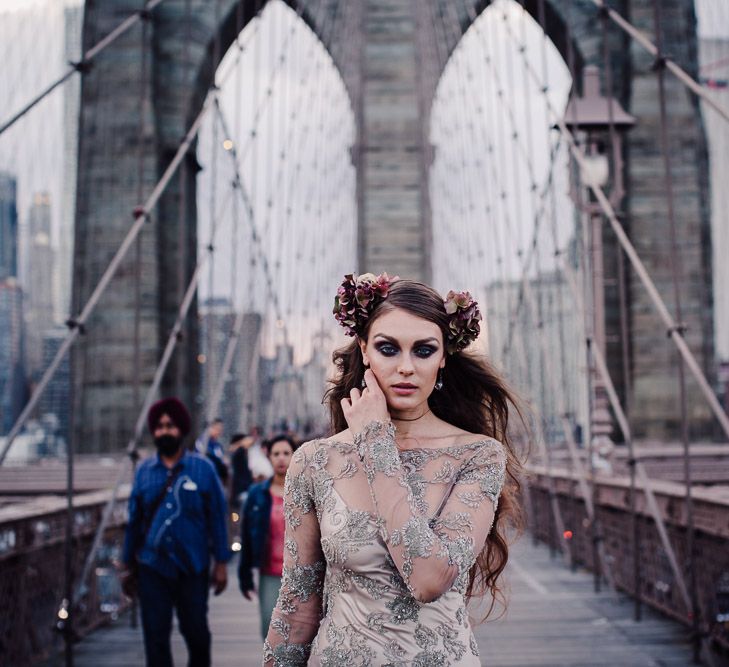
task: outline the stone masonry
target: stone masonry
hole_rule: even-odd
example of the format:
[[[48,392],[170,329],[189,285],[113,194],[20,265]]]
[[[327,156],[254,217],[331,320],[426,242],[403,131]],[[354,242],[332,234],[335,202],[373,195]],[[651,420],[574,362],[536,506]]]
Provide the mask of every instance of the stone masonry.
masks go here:
[[[359,271],[382,271],[428,280],[430,273],[430,212],[428,170],[433,151],[428,140],[429,110],[439,77],[459,39],[488,3],[483,0],[303,0],[289,3],[319,37],[343,75],[359,130],[351,155],[358,170]],[[153,11],[144,30],[138,25],[106,50],[83,77],[74,276],[74,313],[83,305],[132,222],[132,209],[146,197],[170,160],[207,93],[218,61],[266,0],[166,0]],[[126,444],[138,410],[133,385],[137,378],[142,396],[151,379],[196,259],[195,175],[199,166],[191,150],[140,237],[140,326],[141,356],[136,374],[134,361],[135,277],[133,251],[103,299],[74,352],[74,436],[78,448],[87,451],[116,451]],[[638,122],[628,138],[626,225],[664,297],[672,304],[655,81],[649,58],[613,28],[609,34],[616,95]],[[688,94],[667,77],[682,275],[681,288],[688,342],[709,373],[713,364],[710,251],[705,142],[699,109]],[[671,438],[677,437],[676,378],[673,353],[642,288],[633,277],[630,282],[631,415],[637,435]],[[546,32],[577,74],[586,63],[602,64],[600,22],[594,4],[588,0],[544,0]],[[161,391],[180,394],[192,406],[199,390],[197,310],[193,307],[177,354]],[[666,51],[689,69],[696,63],[695,22],[691,0],[664,1]],[[83,43],[87,49],[140,7],[140,0],[86,0]],[[612,4],[652,35],[652,0],[625,0]],[[694,390],[689,411],[700,430],[707,430],[707,412]],[[607,286],[608,339],[616,326],[617,291]],[[619,349],[614,345],[608,349],[609,362],[624,396],[626,384],[620,372]],[[615,245],[606,229],[606,271],[614,271]],[[147,44],[147,78],[142,80],[142,32]],[[525,7],[538,21],[540,1],[525,0]],[[140,93],[144,89],[148,102],[140,113]]]

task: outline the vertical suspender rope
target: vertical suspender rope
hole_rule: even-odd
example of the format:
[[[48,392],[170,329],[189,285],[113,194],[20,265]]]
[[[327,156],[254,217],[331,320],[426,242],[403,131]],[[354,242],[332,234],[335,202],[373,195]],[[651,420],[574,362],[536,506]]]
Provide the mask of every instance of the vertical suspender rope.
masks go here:
[[[661,143],[664,168],[664,186],[666,197],[671,249],[671,275],[675,314],[679,327],[683,330],[682,307],[679,284],[683,282],[682,262],[678,250],[671,154],[668,135],[668,122],[663,51],[663,41],[660,4],[653,0],[655,34],[657,54],[656,69],[659,98]],[[693,660],[698,664],[700,657],[699,623],[701,611],[698,604],[696,585],[695,558],[695,543],[691,471],[685,369],[681,356],[677,354],[681,424],[681,435],[683,447],[683,461],[685,492],[686,526],[686,556],[685,561],[689,579],[689,591],[691,599]]]
[[[642,596],[639,523],[637,513],[636,461],[632,434],[623,431],[624,440],[628,450],[628,458],[630,486],[631,546],[633,564],[634,620],[639,622],[642,617]],[[617,247],[618,289],[622,369],[626,408],[630,404],[631,384],[629,362],[629,341],[625,265],[622,247]],[[601,23],[603,54],[603,68],[605,76],[605,89],[609,101],[608,106],[610,141],[613,153],[616,154],[618,138],[614,120],[614,99],[612,65],[608,37],[608,17],[606,13],[601,12]],[[613,167],[622,169],[622,164]]]

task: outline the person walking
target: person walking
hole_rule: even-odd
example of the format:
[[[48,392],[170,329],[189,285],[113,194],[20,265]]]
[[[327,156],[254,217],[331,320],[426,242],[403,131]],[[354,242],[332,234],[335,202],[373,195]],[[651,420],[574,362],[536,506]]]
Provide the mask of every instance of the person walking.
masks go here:
[[[229,449],[229,454],[231,462],[232,477],[231,500],[231,504],[235,507],[237,512],[242,515],[243,506],[249,489],[253,482],[253,480],[248,461],[248,448],[253,444],[254,440],[252,437],[243,433],[236,433],[231,438]]]
[[[266,637],[281,584],[284,556],[284,538],[285,524],[283,502],[285,477],[293,454],[297,447],[296,442],[290,435],[282,434],[270,439],[265,447],[274,472],[273,477],[250,487],[243,511],[241,533],[242,544],[238,572],[240,590],[246,599],[252,600],[255,590],[252,569],[259,568],[258,592],[262,639]]]
[[[229,472],[225,457],[225,452],[220,440],[224,431],[224,421],[220,418],[215,418],[209,425],[205,433],[196,441],[195,446],[196,450],[201,454],[207,457],[212,463],[224,487],[226,487],[229,479]]]
[[[136,579],[142,619],[146,664],[150,667],[169,667],[173,665],[170,642],[173,610],[177,612],[180,630],[188,648],[190,667],[208,667],[211,663],[211,636],[207,621],[209,586],[218,596],[227,586],[227,563],[231,556],[227,534],[227,504],[218,475],[208,459],[185,448],[183,442],[191,427],[190,415],[182,402],[175,398],[165,398],[152,405],[148,413],[147,422],[158,453],[143,461],[136,472],[128,507],[129,519],[125,535],[123,554],[123,581],[130,582]],[[210,556],[216,561],[210,573]]]

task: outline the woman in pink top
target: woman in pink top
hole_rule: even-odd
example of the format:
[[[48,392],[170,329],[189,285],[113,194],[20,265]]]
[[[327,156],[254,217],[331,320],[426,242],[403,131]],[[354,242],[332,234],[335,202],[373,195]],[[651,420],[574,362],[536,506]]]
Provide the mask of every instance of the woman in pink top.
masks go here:
[[[284,533],[285,525],[283,499],[285,477],[293,454],[297,446],[294,440],[285,434],[270,439],[267,446],[269,459],[274,471],[273,477],[250,488],[243,511],[242,524],[242,546],[238,572],[240,589],[246,599],[251,600],[255,591],[252,572],[253,567],[259,569],[258,593],[260,609],[262,637],[265,639],[280,589],[284,555]]]

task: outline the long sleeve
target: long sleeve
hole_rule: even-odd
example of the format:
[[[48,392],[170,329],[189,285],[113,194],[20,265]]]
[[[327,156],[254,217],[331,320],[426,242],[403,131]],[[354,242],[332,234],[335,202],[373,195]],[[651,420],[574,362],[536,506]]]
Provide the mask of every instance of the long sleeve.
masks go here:
[[[220,563],[227,562],[231,559],[232,555],[228,542],[227,523],[227,504],[222,485],[214,468],[210,465],[210,473],[212,477],[210,480],[209,509],[209,527],[211,542],[212,554],[216,562]]]
[[[428,516],[416,501],[408,480],[407,471],[400,460],[394,438],[395,429],[391,423],[372,422],[354,439],[366,472],[381,535],[394,562],[413,596],[421,602],[431,602],[449,590],[459,576],[466,577],[477,556],[483,548],[492,525],[505,474],[506,460],[503,446],[495,440],[487,439],[480,443],[471,457],[463,463],[453,481],[452,490],[435,516]]]
[[[253,546],[251,540],[251,532],[249,524],[250,519],[249,515],[253,497],[249,495],[245,502],[243,510],[241,514],[241,549],[239,559],[238,571],[239,587],[242,592],[246,592],[254,589],[252,570],[252,552]]]
[[[142,507],[140,499],[138,496],[136,479],[128,500],[128,521],[125,532],[122,560],[127,566],[132,565],[135,559],[135,552],[140,547],[142,524]]]
[[[268,634],[264,644],[263,665],[293,667],[306,664],[311,650],[311,643],[317,633],[322,616],[322,593],[325,570],[325,562],[320,543],[320,530],[314,502],[311,475],[307,457],[309,446],[305,445],[294,454],[286,478],[284,496],[284,511],[286,523],[282,584]]]

